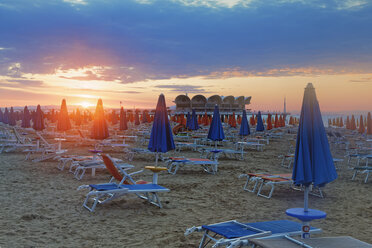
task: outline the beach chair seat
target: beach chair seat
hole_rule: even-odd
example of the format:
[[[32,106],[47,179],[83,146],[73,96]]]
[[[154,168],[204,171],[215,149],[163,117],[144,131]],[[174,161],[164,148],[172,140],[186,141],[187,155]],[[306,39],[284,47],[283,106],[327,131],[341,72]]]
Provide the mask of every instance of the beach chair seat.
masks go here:
[[[244,190],[252,193],[256,192],[256,190],[258,186],[261,181],[261,178],[265,176],[269,176],[273,174],[265,173],[246,173],[248,174],[243,174],[239,175],[239,179],[240,178],[246,177],[246,181],[243,187]],[[250,183],[254,183],[253,187],[249,187]]]
[[[324,237],[305,239],[296,239],[292,237],[284,236],[279,237],[271,238],[259,238],[249,239],[249,243],[254,247],[269,248],[280,248],[284,247],[289,248],[298,248],[302,247],[311,248],[328,248],[332,247],[343,248],[372,248],[372,245],[349,236],[329,237]]]
[[[175,175],[181,165],[195,165],[202,166],[205,172],[209,173],[210,174],[216,174],[218,169],[218,161],[205,158],[194,158],[174,157],[170,157],[166,162],[168,171],[170,174]]]
[[[280,220],[259,222],[243,223],[234,220],[208,225],[196,226],[186,229],[185,236],[186,236],[196,231],[199,232],[203,232],[202,238],[199,244],[199,248],[206,247],[209,243],[213,243],[213,247],[225,246],[226,247],[237,247],[245,245],[249,245],[249,239],[261,237],[275,237],[287,235],[291,236],[296,235],[300,235],[301,233],[302,224],[288,220]],[[320,233],[321,229],[313,227],[310,228],[310,233]]]
[[[83,206],[92,212],[95,210],[97,204],[103,204],[122,196],[129,194],[134,194],[140,198],[144,199],[150,203],[162,208],[162,205],[157,193],[164,192],[169,192],[169,189],[157,184],[158,173],[168,169],[161,167],[146,166],[145,169],[150,169],[153,173],[153,181],[150,183],[141,180],[136,182],[132,177],[134,175],[143,172],[143,170],[131,173],[128,173],[127,171],[116,164],[109,155],[101,154],[102,158],[107,169],[112,176],[112,177],[109,183],[84,185],[80,186],[78,190],[86,188],[90,188],[90,192],[87,195],[84,201]],[[89,205],[90,200],[93,200],[93,204]],[[114,183],[115,178],[120,183]]]
[[[292,178],[291,180],[292,174],[276,174],[274,175],[261,177],[262,182],[258,190],[257,195],[257,196],[261,196],[270,199],[274,191],[275,187],[275,186],[283,184],[292,185],[293,183]],[[267,195],[263,193],[262,192],[264,186],[269,186],[270,188],[270,190],[268,194]]]

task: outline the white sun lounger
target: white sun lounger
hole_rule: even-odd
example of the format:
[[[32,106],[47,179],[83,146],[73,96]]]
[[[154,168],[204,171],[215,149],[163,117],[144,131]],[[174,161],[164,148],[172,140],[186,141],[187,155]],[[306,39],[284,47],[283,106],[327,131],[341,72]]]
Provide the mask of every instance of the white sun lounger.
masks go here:
[[[207,225],[189,228],[185,231],[185,237],[195,231],[204,233],[202,238],[199,244],[199,248],[206,247],[208,243],[212,242],[214,243],[212,247],[238,247],[248,245],[250,244],[249,239],[261,237],[280,237],[286,235],[292,236],[301,234],[301,224],[290,220],[282,220],[247,223],[242,223],[235,220]],[[320,233],[322,229],[311,227],[310,233]]]
[[[170,157],[166,162],[169,174],[175,175],[177,172],[180,166],[187,165],[195,165],[202,166],[205,172],[212,174],[216,174],[218,169],[218,161],[204,158],[194,158],[174,157]]]
[[[123,196],[127,194],[134,194],[141,198],[146,200],[150,203],[162,208],[162,203],[161,205],[160,199],[157,194],[160,192],[169,192],[170,190],[164,187],[157,184],[157,175],[159,171],[166,170],[166,168],[156,167],[145,167],[145,169],[149,169],[154,172],[153,181],[152,183],[149,183],[142,181],[141,182],[133,180],[132,175],[142,172],[142,170],[137,172],[132,173],[128,173],[123,169],[115,165],[111,158],[107,155],[102,154],[102,157],[107,169],[113,177],[112,178],[109,183],[101,184],[81,185],[78,190],[85,188],[90,188],[90,191],[87,195],[83,205],[87,209],[92,212],[95,210],[97,204],[103,204],[108,202],[119,197]],[[87,205],[92,198],[93,202],[91,206]],[[120,183],[114,183],[113,180],[116,179]],[[121,173],[120,175],[119,170]]]

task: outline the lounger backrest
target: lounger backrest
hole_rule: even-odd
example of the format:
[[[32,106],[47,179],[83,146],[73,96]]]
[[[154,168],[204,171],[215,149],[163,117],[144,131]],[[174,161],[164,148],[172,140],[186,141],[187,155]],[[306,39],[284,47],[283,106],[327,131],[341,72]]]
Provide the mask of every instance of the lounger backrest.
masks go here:
[[[84,139],[85,138],[83,134],[79,128],[78,130],[78,134],[79,132],[80,137]]]
[[[120,182],[123,180],[123,177],[118,170],[114,164],[111,158],[105,154],[101,154],[101,156],[105,165],[109,172],[114,178]],[[126,180],[122,183],[127,184],[134,184]]]

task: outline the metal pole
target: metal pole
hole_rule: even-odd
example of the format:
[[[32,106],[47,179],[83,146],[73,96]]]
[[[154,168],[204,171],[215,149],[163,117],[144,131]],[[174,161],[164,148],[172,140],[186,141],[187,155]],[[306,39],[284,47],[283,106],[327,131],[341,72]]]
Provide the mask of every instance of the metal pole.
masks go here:
[[[307,212],[308,212],[308,200],[309,190],[309,186],[307,186],[305,187],[304,196],[304,211]]]

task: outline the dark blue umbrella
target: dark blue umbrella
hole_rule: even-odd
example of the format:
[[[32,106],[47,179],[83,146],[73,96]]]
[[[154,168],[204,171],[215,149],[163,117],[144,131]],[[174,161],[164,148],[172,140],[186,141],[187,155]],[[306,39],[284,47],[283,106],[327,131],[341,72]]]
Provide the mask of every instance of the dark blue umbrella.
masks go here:
[[[242,118],[241,123],[239,135],[242,136],[248,136],[250,133],[250,129],[247,118],[246,111],[247,110],[243,110]]]
[[[215,145],[217,148],[217,141],[221,141],[224,140],[225,137],[221,120],[220,116],[219,111],[218,105],[215,105],[214,113],[213,115],[212,122],[211,122],[207,138],[213,141],[215,141]]]
[[[326,214],[321,211],[308,208],[308,201],[309,187],[312,183],[315,186],[323,186],[337,178],[337,174],[334,166],[333,159],[331,154],[327,137],[323,123],[318,101],[316,97],[315,89],[310,82],[305,89],[297,137],[294,165],[292,177],[295,184],[305,186],[304,208],[297,208],[289,209],[285,212],[291,216],[298,218],[305,223],[313,219],[325,218]],[[310,234],[306,233],[307,235],[303,235],[304,238]]]
[[[257,120],[256,131],[263,131],[265,130],[262,119],[261,112],[259,111],[257,116]]]
[[[124,111],[123,107],[121,107],[120,114],[120,123],[119,130],[127,130],[128,128],[127,124],[126,113]]]
[[[3,122],[3,113],[0,107],[0,122]]]
[[[4,124],[8,124],[9,122],[9,112],[6,106],[3,117],[3,122]]]
[[[168,117],[168,113],[166,107],[165,98],[162,93],[159,97],[155,112],[154,120],[153,122],[151,134],[148,146],[148,150],[152,152],[156,152],[156,166],[158,159],[158,153],[160,152],[164,153],[169,151],[175,149],[175,145],[174,143],[172,131]]]
[[[15,126],[16,124],[16,118],[15,113],[13,109],[13,107],[11,107],[9,114],[8,124],[11,126]]]
[[[45,128],[43,116],[43,113],[40,106],[41,105],[37,105],[37,109],[34,116],[33,123],[33,129],[37,131],[41,131]]]
[[[199,128],[197,116],[194,109],[193,108],[191,118],[190,125],[189,129],[194,130],[198,130]]]
[[[190,127],[191,123],[191,117],[190,112],[187,113],[186,122],[186,127],[187,129],[191,129],[191,125]]]
[[[26,128],[30,128],[31,126],[30,122],[31,118],[31,116],[27,106],[24,107],[24,108],[22,120],[21,127]]]
[[[94,116],[92,131],[92,138],[94,139],[101,140],[105,139],[110,136],[109,135],[108,127],[107,123],[105,119],[103,104],[102,100],[100,99],[99,99],[97,104]]]

